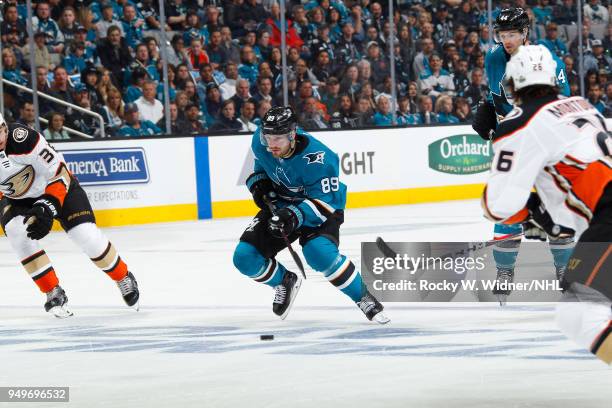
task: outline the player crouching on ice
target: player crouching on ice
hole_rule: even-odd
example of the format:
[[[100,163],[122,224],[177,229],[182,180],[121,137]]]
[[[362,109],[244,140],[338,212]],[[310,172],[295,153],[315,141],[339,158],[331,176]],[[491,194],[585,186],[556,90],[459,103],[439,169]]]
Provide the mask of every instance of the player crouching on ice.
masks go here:
[[[543,46],[521,46],[508,62],[506,74],[516,107],[498,124],[494,146],[495,155],[490,176],[483,195],[483,206],[486,217],[494,221],[513,224],[518,222],[529,223],[529,228],[538,227],[551,237],[563,237],[575,233],[581,237],[570,259],[562,284],[566,290],[557,308],[557,321],[562,331],[570,338],[608,364],[612,362],[612,222],[612,137],[608,132],[604,118],[588,101],[580,97],[563,97],[558,95],[555,71],[556,65],[549,51]]]
[[[54,219],[58,220],[71,239],[97,266],[116,282],[124,299],[128,306],[138,308],[139,291],[136,280],[113,246],[96,226],[94,214],[85,192],[67,168],[62,155],[53,149],[39,132],[19,123],[7,124],[0,113],[0,223],[10,243],[25,269],[41,291],[47,295],[45,310],[60,318],[72,316],[67,307],[67,297],[61,286],[49,258],[38,242],[50,232]]]
[[[283,319],[287,317],[301,284],[301,277],[287,269],[275,259],[276,254],[287,247],[283,237],[288,237],[289,243],[299,239],[307,263],[314,269],[323,273],[328,280],[341,291],[352,299],[368,318],[382,324],[390,321],[382,312],[383,307],[368,291],[355,265],[338,250],[340,226],[343,222],[346,193],[346,186],[339,181],[339,160],[337,155],[322,143],[298,127],[295,112],[289,107],[275,107],[265,114],[261,125],[254,134],[251,147],[255,157],[254,172],[247,178],[246,183],[257,206],[261,209],[242,235],[233,257],[234,264],[240,272],[256,281],[275,288],[273,312]],[[276,209],[274,218],[266,202],[272,201]]]

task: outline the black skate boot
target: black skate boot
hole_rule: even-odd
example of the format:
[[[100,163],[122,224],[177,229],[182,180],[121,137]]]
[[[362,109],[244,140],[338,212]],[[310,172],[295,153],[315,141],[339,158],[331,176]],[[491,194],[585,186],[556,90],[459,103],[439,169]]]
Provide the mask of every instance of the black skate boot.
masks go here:
[[[131,272],[127,272],[129,273],[121,280],[116,282],[125,302],[128,306],[133,308],[138,311],[139,309],[139,291],[137,282],[134,276]]]
[[[566,289],[565,286],[564,279],[566,271],[567,266],[555,266],[556,271],[556,277],[558,281],[559,286],[561,289],[562,293],[564,293]]]
[[[295,273],[288,271],[287,270],[281,283],[275,287],[275,295],[273,303],[273,311],[276,315],[280,316],[281,320],[285,319],[291,309],[293,303],[300,289],[302,278]]]
[[[390,322],[390,319],[383,314],[384,306],[371,294],[367,290],[360,301],[356,302],[356,304],[370,321],[374,321],[380,324],[385,324]]]
[[[50,291],[46,293],[47,297],[47,301],[44,306],[45,311],[52,313],[55,317],[60,318],[65,318],[69,317],[74,314],[68,310],[67,305],[68,299],[62,287],[58,285]]]
[[[495,287],[492,292],[497,298],[500,304],[500,306],[504,306],[506,304],[507,298],[510,295],[511,291],[508,287],[508,284],[512,283],[514,279],[514,270],[506,268],[497,268],[497,281]]]

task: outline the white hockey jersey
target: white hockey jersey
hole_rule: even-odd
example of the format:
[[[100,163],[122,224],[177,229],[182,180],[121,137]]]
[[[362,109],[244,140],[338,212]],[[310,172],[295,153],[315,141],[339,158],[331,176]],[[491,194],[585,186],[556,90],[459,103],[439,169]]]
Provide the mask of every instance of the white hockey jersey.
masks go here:
[[[586,100],[580,97],[560,97],[547,97],[539,101],[531,101],[513,109],[499,125],[493,145],[495,154],[489,179],[484,192],[482,202],[486,217],[496,222],[512,224],[524,221],[529,216],[525,205],[533,188],[535,188],[542,202],[555,223],[573,229],[580,234],[586,229],[605,188],[612,180],[612,139],[607,130],[603,116]]]
[[[5,149],[0,151],[0,199],[4,196],[13,199],[37,198],[45,194],[57,199],[58,204],[62,205],[71,181],[71,175],[66,166],[62,154],[54,150],[40,133],[24,125],[17,123],[10,123],[8,127],[8,137]]]

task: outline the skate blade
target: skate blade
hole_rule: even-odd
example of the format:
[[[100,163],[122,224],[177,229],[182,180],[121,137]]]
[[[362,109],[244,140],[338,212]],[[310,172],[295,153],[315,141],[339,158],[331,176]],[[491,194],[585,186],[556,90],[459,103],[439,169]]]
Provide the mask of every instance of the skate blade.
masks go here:
[[[293,304],[301,286],[302,280],[302,278],[298,276],[298,279],[292,291],[290,302],[287,308],[283,314],[280,317],[281,320],[285,320],[285,319],[289,313],[292,308]]]
[[[50,309],[48,312],[52,314],[57,318],[63,319],[66,318],[73,316],[73,313],[64,306],[57,306]]]
[[[507,301],[507,295],[503,294],[496,294],[496,296],[499,302],[502,307],[506,305]]]
[[[139,310],[139,301],[136,302],[136,303],[131,306],[128,305],[128,307],[136,311],[137,313]]]
[[[374,316],[373,316],[372,320],[381,325],[389,323],[391,321],[384,313],[380,312],[379,313]]]

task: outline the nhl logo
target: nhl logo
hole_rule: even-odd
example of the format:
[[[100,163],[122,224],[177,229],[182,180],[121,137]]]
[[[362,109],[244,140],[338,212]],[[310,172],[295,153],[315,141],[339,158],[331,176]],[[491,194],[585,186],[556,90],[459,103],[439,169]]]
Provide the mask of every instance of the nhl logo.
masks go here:
[[[20,143],[24,141],[27,137],[28,133],[27,129],[21,128],[16,128],[13,132],[13,139],[18,143]]]

